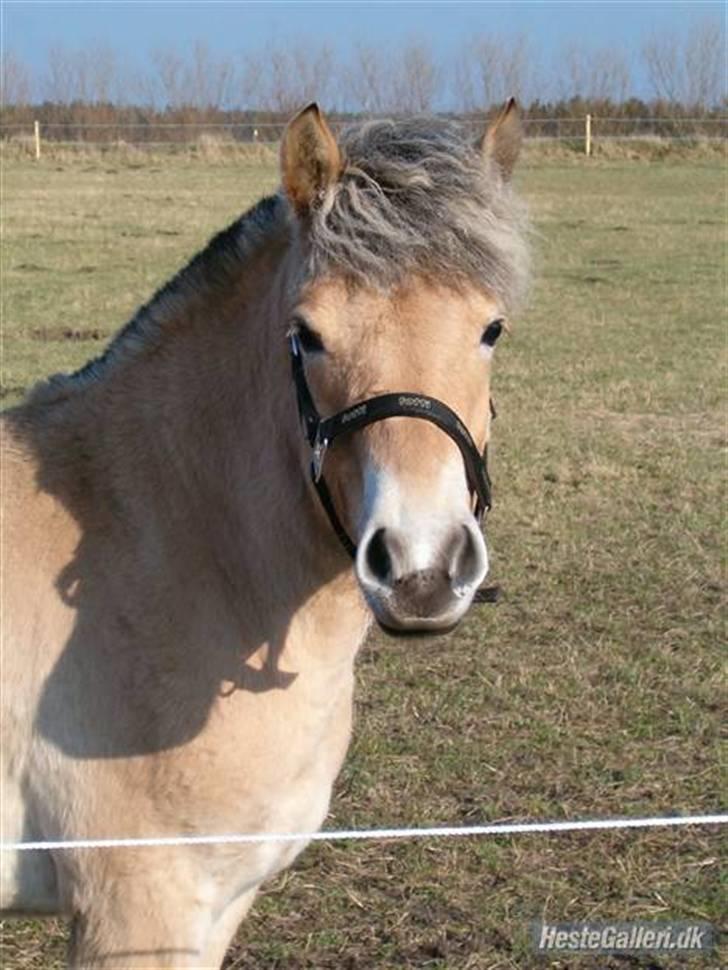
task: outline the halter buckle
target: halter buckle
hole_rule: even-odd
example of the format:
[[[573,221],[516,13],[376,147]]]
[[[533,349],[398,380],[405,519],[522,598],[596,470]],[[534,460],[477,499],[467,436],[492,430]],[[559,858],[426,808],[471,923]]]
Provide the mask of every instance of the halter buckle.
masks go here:
[[[321,438],[318,429],[316,438],[312,448],[312,474],[314,482],[318,482],[321,477],[325,455],[329,442],[327,438]]]

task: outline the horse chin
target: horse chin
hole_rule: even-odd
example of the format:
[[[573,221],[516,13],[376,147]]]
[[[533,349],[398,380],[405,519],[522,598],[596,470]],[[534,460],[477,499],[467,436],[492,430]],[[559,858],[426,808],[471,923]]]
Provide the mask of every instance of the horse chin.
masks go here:
[[[467,611],[462,609],[450,610],[437,616],[430,617],[424,616],[399,616],[388,604],[376,603],[369,599],[370,608],[380,629],[390,636],[398,638],[424,638],[442,636],[450,633],[456,629]]]
[[[443,625],[417,626],[392,626],[377,618],[377,623],[380,629],[390,637],[399,639],[412,638],[427,638],[443,636],[452,632],[459,626],[461,618],[455,620]]]

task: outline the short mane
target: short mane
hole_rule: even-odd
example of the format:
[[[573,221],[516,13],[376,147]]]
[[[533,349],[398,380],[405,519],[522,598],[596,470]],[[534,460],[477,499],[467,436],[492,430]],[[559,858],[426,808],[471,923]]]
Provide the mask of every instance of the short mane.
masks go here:
[[[213,292],[215,287],[234,277],[243,265],[257,253],[271,236],[289,224],[290,213],[282,195],[277,195],[264,198],[229,226],[215,235],[199,253],[156,292],[116,334],[101,355],[89,361],[78,370],[70,374],[56,374],[38,383],[31,391],[30,403],[51,403],[102,378],[110,367],[158,343],[165,333],[165,324],[175,319],[175,310],[184,309],[192,296]]]

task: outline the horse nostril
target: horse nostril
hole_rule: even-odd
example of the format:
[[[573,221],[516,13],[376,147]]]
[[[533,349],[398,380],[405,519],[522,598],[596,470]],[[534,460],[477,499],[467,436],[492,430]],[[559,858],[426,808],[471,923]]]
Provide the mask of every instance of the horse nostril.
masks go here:
[[[384,584],[390,579],[392,572],[392,560],[387,545],[385,528],[379,528],[372,534],[366,549],[366,564],[373,577]]]
[[[482,579],[483,567],[482,543],[478,543],[472,529],[465,525],[457,531],[449,543],[447,559],[449,576],[454,589],[479,583]]]

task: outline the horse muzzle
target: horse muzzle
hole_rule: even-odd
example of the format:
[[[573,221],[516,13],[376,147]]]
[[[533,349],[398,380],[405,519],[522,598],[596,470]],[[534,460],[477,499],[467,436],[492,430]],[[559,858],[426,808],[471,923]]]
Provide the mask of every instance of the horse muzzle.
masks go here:
[[[488,572],[488,558],[484,540],[474,519],[452,526],[437,543],[429,543],[409,536],[401,530],[379,526],[367,530],[359,545],[356,560],[357,577],[368,603],[378,622],[386,631],[397,635],[416,634],[441,634],[453,629],[466,613],[480,584]]]

